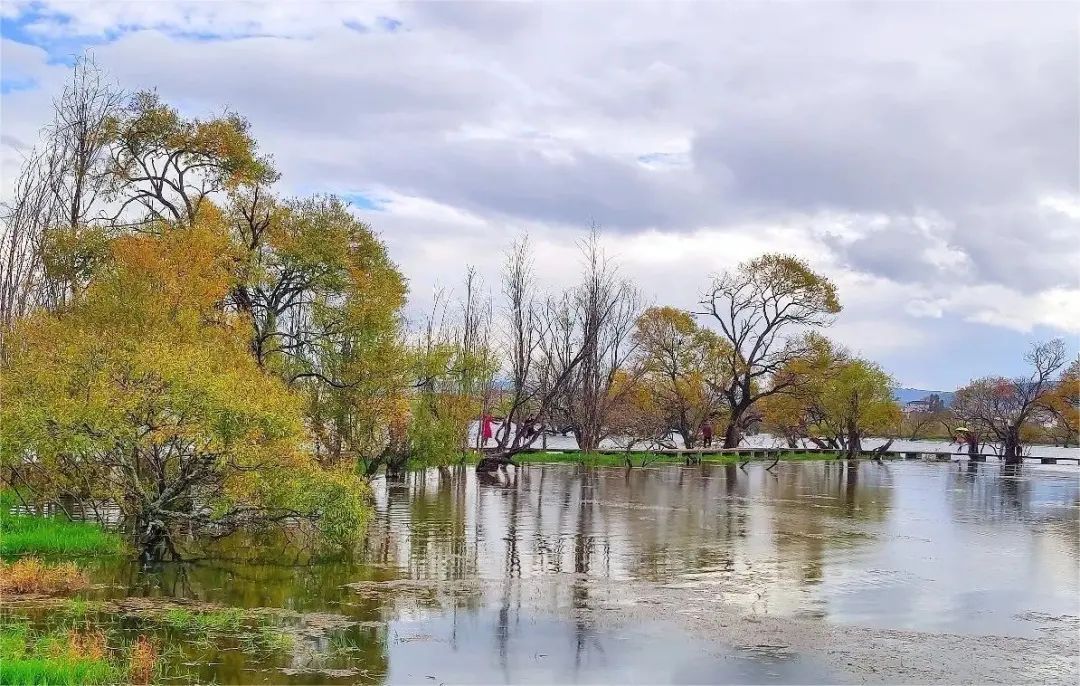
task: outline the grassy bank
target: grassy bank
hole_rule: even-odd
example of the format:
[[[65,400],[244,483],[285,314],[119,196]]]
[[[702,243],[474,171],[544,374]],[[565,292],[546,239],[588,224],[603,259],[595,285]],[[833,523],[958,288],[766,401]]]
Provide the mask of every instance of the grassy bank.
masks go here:
[[[6,556],[31,554],[46,556],[74,557],[78,556],[118,554],[125,551],[124,541],[118,534],[106,531],[94,523],[72,521],[63,516],[40,516],[12,513],[12,509],[18,502],[13,493],[0,491],[0,555]]]
[[[685,456],[644,452],[636,452],[615,454],[601,453],[584,453],[550,451],[546,452],[522,453],[515,456],[515,461],[522,463],[557,463],[580,464],[587,466],[626,466],[628,457],[634,467],[658,464],[685,464]],[[839,458],[836,453],[809,454],[805,453],[788,452],[780,454],[780,461],[810,461],[833,460]],[[745,462],[748,458],[730,454],[703,454],[701,463],[718,464],[733,464]],[[756,458],[759,462],[763,458]],[[769,458],[769,462],[776,458]]]
[[[100,630],[80,629],[55,630],[47,633],[34,632],[28,624],[15,622],[0,627],[0,684],[53,685],[102,684],[121,683],[148,684],[154,675],[159,651],[143,637],[128,645],[111,649],[104,633]]]

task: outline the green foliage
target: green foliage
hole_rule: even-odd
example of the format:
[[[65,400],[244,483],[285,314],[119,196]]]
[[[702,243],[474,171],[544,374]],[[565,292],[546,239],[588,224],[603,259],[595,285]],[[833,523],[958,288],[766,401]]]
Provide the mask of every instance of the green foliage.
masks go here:
[[[848,448],[858,452],[859,439],[871,435],[889,435],[898,430],[901,424],[901,412],[892,395],[893,380],[879,365],[857,357],[820,335],[810,333],[798,342],[800,354],[787,360],[772,378],[773,392],[762,400],[761,407],[763,424],[766,429],[789,440],[793,444],[798,439],[811,438],[835,448]]]
[[[303,391],[305,398],[305,414],[319,460],[328,465],[368,458],[380,452],[386,443],[386,427],[401,406],[407,364],[402,343],[400,313],[406,293],[405,280],[370,227],[356,218],[339,198],[328,196],[282,202],[256,190],[235,195],[229,210],[235,244],[241,248],[236,285],[229,298],[250,323],[251,349],[258,364]]]
[[[355,544],[362,536],[369,518],[372,496],[370,486],[356,471],[343,466],[337,468],[309,469],[306,473],[291,481],[292,497],[290,504],[295,510],[305,513],[314,519],[320,533],[325,540],[343,545]]]
[[[689,313],[669,307],[651,307],[638,318],[633,339],[640,352],[640,368],[636,374],[627,374],[623,381],[634,386],[626,393],[627,405],[615,420],[624,425],[623,431],[631,435],[650,438],[665,436],[674,428],[682,437],[686,445],[693,446],[702,423],[717,415],[723,407],[724,399],[715,388],[726,383],[730,346],[712,331],[698,325]]]
[[[44,234],[41,249],[41,255],[44,277],[50,282],[67,289],[79,289],[89,280],[95,269],[107,259],[109,254],[108,236],[104,230],[94,227],[84,227],[77,229],[64,226],[48,228]]]
[[[463,432],[467,430],[469,418],[476,415],[470,412],[461,413],[466,416],[456,416],[449,411],[439,414],[432,408],[436,404],[449,405],[453,399],[422,395],[414,402],[408,431],[410,450],[410,461],[417,466],[442,466],[450,464],[462,455]],[[478,403],[473,403],[475,410],[479,410]]]
[[[259,154],[247,120],[232,111],[208,120],[182,118],[176,109],[162,102],[157,92],[144,90],[133,94],[119,113],[110,117],[101,133],[109,142],[111,164],[107,171],[112,199],[125,205],[136,203],[150,211],[147,219],[160,219],[191,225],[199,216],[208,195],[242,186],[270,183],[277,179],[271,160]]]
[[[886,434],[899,424],[900,411],[892,395],[893,379],[876,364],[862,359],[855,358],[841,362],[836,366],[822,385],[821,393],[816,402],[818,426],[825,432],[832,432],[838,435],[853,428],[861,436]]]

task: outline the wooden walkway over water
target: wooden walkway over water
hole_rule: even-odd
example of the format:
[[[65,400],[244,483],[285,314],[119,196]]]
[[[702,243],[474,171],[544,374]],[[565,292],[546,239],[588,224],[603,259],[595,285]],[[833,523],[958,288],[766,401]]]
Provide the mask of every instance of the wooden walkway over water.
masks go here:
[[[682,457],[689,462],[699,462],[708,455],[731,456],[748,460],[773,460],[784,455],[804,456],[836,453],[836,450],[813,448],[736,448],[732,449],[712,448],[634,450],[604,448],[589,452],[606,455],[633,455],[650,454]],[[891,450],[877,452],[872,449],[860,453],[860,457],[874,459],[952,461],[956,458],[974,462],[985,462],[989,460],[1003,460],[1002,456],[992,453],[983,453],[972,455],[966,452]],[[1034,456],[1024,455],[1023,460],[1042,464],[1073,463],[1080,466],[1080,457],[1042,456]],[[571,454],[584,452],[577,448],[550,448],[534,447],[521,451],[528,453],[562,453]]]

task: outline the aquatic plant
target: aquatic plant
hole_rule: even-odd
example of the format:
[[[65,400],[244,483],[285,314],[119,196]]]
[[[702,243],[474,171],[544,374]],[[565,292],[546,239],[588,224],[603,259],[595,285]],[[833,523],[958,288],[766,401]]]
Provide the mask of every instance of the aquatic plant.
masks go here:
[[[132,646],[130,651],[128,675],[131,684],[149,684],[154,676],[159,654],[156,645],[144,636],[140,635]]]
[[[215,633],[236,632],[240,631],[245,612],[239,608],[228,608],[199,611],[194,611],[184,608],[174,608],[165,612],[162,618],[162,622],[165,626],[179,631]]]
[[[245,643],[254,648],[275,652],[284,652],[292,650],[295,645],[295,637],[278,626],[269,624],[263,624],[258,627],[254,633],[247,635]]]

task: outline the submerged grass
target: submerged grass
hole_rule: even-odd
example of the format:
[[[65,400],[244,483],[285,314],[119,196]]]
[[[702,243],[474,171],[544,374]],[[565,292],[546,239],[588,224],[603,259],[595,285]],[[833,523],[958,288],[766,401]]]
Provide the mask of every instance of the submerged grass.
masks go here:
[[[118,534],[106,531],[94,523],[72,521],[62,516],[38,516],[11,512],[19,502],[10,491],[0,491],[0,555],[15,555],[32,554],[50,556],[71,556],[119,554],[125,552],[125,544]]]
[[[234,638],[247,650],[287,651],[294,647],[295,639],[293,635],[264,616],[247,612],[239,608],[203,609],[172,608],[161,614],[157,621],[162,625],[175,631],[184,633],[197,644],[206,644],[210,639],[226,636]]]
[[[184,608],[174,608],[165,612],[162,616],[162,623],[166,626],[178,631],[202,633],[234,633],[240,631],[244,617],[244,611],[239,608],[227,608],[211,610],[195,611]]]

